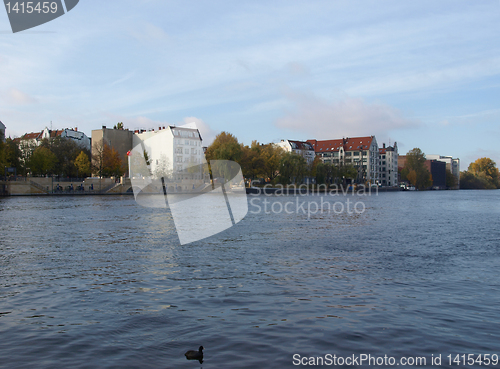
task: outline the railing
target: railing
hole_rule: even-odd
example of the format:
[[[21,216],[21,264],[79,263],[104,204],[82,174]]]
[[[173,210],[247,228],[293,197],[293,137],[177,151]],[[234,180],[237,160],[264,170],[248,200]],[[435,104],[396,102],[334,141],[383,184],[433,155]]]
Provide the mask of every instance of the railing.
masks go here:
[[[30,185],[35,187],[45,192],[45,193],[49,193],[48,192],[47,188],[31,180],[29,180]]]

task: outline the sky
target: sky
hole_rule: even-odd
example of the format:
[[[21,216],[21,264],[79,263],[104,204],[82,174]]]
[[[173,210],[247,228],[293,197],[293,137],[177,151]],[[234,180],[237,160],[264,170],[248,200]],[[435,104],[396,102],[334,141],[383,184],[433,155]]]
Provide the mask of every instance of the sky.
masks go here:
[[[196,122],[207,146],[220,131],[232,132],[243,144],[277,142],[283,139],[306,140],[375,135],[379,145],[397,143],[401,155],[416,147],[427,153],[461,158],[461,171],[479,157],[490,157],[500,165],[500,0],[464,1],[408,1],[404,0],[350,1],[247,1],[81,0],[75,8],[63,16],[32,29],[12,34],[6,11],[0,10],[0,120],[7,126],[6,135],[14,137],[48,128],[77,128],[90,136],[92,130],[122,122],[126,128],[135,129]]]

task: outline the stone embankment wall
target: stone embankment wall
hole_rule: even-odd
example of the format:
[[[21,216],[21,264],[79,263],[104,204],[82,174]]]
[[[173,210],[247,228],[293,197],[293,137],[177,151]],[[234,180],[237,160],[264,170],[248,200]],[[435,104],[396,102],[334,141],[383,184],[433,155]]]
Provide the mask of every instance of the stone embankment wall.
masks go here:
[[[26,178],[19,178],[15,181],[0,181],[0,194],[5,195],[42,195],[71,194],[117,194],[130,192],[130,180],[125,178],[121,178],[118,183],[114,178],[101,178],[89,177],[82,181],[57,181],[51,178],[35,177],[28,177]]]

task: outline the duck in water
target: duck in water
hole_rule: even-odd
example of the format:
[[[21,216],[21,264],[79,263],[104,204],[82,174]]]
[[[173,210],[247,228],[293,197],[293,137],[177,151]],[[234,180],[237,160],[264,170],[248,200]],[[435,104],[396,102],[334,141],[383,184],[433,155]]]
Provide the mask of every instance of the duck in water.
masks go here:
[[[204,347],[202,346],[200,346],[198,351],[192,350],[187,351],[185,354],[187,360],[198,360],[200,363],[200,365],[203,361],[203,351]]]

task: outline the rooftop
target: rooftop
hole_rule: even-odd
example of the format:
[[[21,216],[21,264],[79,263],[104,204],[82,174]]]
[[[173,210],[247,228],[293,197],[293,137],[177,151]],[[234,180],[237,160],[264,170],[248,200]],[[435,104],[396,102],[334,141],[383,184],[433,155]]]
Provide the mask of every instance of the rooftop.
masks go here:
[[[339,151],[342,146],[344,151],[368,150],[370,147],[373,140],[374,136],[369,136],[365,137],[358,137],[319,141],[315,140],[307,140],[313,147],[316,152],[324,152]]]

